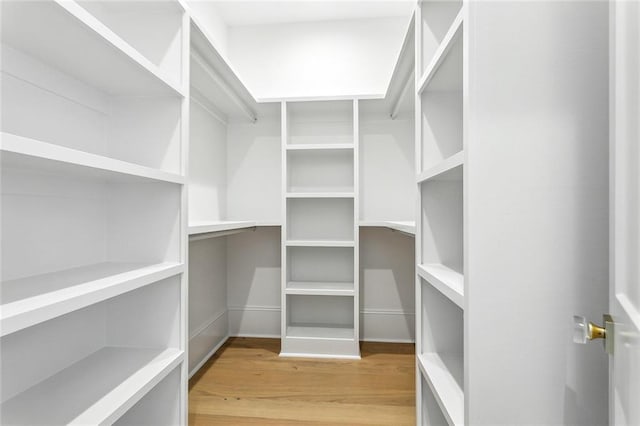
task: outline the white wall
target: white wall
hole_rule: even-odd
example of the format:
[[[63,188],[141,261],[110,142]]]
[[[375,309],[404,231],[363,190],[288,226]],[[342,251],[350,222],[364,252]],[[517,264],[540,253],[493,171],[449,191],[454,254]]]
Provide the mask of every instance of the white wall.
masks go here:
[[[414,269],[415,249],[414,238],[384,228],[366,227],[360,230],[360,336],[361,340],[372,341],[413,342],[415,338],[415,296],[415,280]]]
[[[408,23],[406,18],[380,18],[372,19],[298,23],[230,27],[228,34],[228,57],[240,76],[257,99],[289,97],[376,94],[384,94],[390,79]]]
[[[226,339],[228,332],[227,305],[227,294],[226,243],[225,238],[210,238],[189,243],[189,371],[193,374],[200,364],[206,360],[211,352],[215,348]]]
[[[280,227],[259,227],[253,232],[245,232],[227,237],[227,302],[229,310],[229,334],[233,336],[247,336],[280,337],[280,294],[281,288]]]
[[[190,10],[191,14],[195,17],[211,39],[219,53],[226,57],[228,48],[228,26],[223,20],[213,1],[195,0],[186,0],[186,3]]]

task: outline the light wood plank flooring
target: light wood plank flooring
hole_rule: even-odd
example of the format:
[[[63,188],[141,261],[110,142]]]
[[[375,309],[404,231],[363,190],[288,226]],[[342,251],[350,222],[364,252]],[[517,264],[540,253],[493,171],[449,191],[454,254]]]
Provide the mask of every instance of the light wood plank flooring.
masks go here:
[[[189,425],[351,425],[375,425],[398,426],[415,424],[415,365],[413,344],[365,343],[361,345],[362,359],[358,361],[287,358],[279,358],[280,339],[231,338],[189,382]]]

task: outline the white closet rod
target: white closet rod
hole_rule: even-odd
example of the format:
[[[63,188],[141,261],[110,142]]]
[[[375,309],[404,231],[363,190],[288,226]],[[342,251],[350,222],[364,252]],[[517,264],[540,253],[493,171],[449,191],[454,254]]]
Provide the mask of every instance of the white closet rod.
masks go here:
[[[190,91],[190,96],[191,100],[198,104],[202,108],[215,119],[221,123],[226,126],[227,125],[227,121],[223,114],[216,110],[205,101],[206,97],[200,93],[201,92],[191,86]]]
[[[400,106],[402,101],[406,95],[410,86],[411,81],[414,76],[414,72],[412,70],[408,75],[401,91],[394,103],[390,115],[391,119],[395,120],[399,112]]]
[[[228,97],[234,101],[239,108],[243,111],[245,115],[250,121],[255,122],[257,121],[257,114],[235,93],[209,64],[196,50],[192,50],[191,55],[194,60],[200,65],[207,74],[223,91]]]

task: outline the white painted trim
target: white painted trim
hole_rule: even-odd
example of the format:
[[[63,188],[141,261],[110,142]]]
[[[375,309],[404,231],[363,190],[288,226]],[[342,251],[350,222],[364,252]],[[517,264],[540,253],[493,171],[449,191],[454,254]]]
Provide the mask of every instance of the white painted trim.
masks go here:
[[[270,306],[248,305],[245,305],[247,306],[228,306],[227,309],[229,311],[261,311],[276,312],[280,312],[282,308],[278,307]]]
[[[199,335],[203,332],[222,317],[224,315],[229,311],[225,309],[216,314],[210,319],[205,322],[189,334],[189,340],[191,340]]]
[[[282,335],[278,334],[258,334],[246,333],[242,333],[240,334],[236,334],[228,336],[230,337],[234,337],[255,338],[261,338],[276,339],[280,340]]]
[[[191,379],[194,374],[198,372],[207,361],[225,344],[231,336],[228,335],[220,341],[199,363],[195,366],[189,374],[189,379]]]
[[[350,355],[336,355],[318,354],[296,353],[288,353],[282,352],[278,355],[281,357],[285,357],[308,358],[312,358],[335,359],[341,359],[360,360],[361,358],[360,356]]]

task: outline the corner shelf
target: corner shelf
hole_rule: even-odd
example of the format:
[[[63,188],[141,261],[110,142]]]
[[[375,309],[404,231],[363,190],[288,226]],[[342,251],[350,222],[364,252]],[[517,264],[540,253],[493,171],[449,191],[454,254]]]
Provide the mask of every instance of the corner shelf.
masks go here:
[[[257,227],[259,223],[252,221],[195,221],[189,223],[188,228],[190,237],[191,236],[203,234],[237,230]]]
[[[461,10],[457,15],[452,24],[435,53],[433,58],[425,70],[418,83],[417,94],[421,94],[428,89],[427,88],[441,67],[449,57],[449,53],[456,44],[457,43],[462,41],[461,37],[463,24],[463,11]]]
[[[464,310],[464,275],[441,264],[422,264],[417,266],[417,272],[419,276],[429,284],[435,288],[459,307]]]
[[[344,296],[352,296],[355,294],[353,282],[311,282],[291,281],[286,283],[285,294],[296,295],[311,295]]]
[[[3,282],[1,284],[2,295],[0,336],[4,336],[34,325],[46,321],[136,289],[183,272],[185,267],[180,263],[168,262],[153,264],[142,264],[106,262],[97,264]]]
[[[0,152],[2,152],[2,166],[7,167],[79,175],[86,177],[92,177],[105,178],[111,181],[130,181],[134,179],[145,179],[178,184],[185,184],[185,177],[180,175],[111,158],[85,152],[4,132],[0,132]]]
[[[462,167],[464,163],[464,151],[461,151],[445,159],[436,165],[419,174],[417,178],[417,183],[420,183],[431,180],[462,180]]]
[[[449,425],[454,426],[464,426],[464,393],[461,386],[447,365],[454,366],[458,371],[462,371],[462,357],[452,356],[447,356],[434,353],[425,353],[417,356],[419,369],[432,391]]]
[[[404,233],[408,235],[415,236],[416,230],[416,225],[415,221],[376,221],[364,220],[359,222],[359,227],[383,227],[388,228],[392,230],[397,231]]]
[[[82,359],[40,383],[1,404],[2,424],[112,424],[182,362],[185,353],[177,349],[140,349],[121,347],[105,347]]]
[[[166,79],[161,70],[77,3],[72,1],[49,1],[47,2],[9,2],[3,5],[3,20],[2,39],[10,45],[20,48],[25,47],[28,52],[42,61],[55,64],[57,68],[113,95],[164,95],[184,97],[184,91]]]

